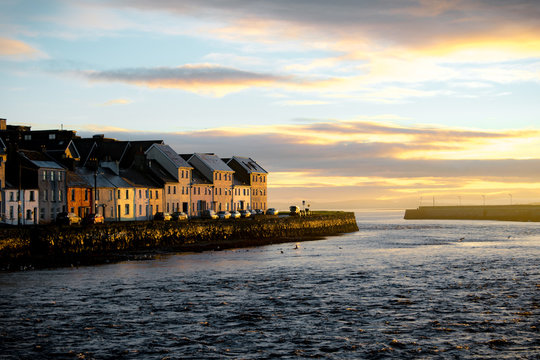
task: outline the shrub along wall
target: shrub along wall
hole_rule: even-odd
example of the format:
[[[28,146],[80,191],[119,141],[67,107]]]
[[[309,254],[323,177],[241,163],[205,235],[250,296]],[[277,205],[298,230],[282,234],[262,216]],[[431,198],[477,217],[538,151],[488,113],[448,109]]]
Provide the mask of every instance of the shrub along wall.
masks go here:
[[[53,226],[29,228],[0,228],[0,265],[4,268],[9,265],[45,263],[49,265],[60,264],[74,260],[85,262],[93,260],[99,262],[99,257],[108,258],[121,257],[134,252],[175,251],[198,251],[211,249],[261,245],[275,242],[296,241],[354,231],[358,230],[354,213],[337,212],[330,214],[318,215],[314,214],[307,217],[285,217],[281,218],[265,216],[260,216],[254,219],[246,219],[219,221],[215,220],[195,220],[184,222],[128,222],[110,223],[85,227],[63,227]]]

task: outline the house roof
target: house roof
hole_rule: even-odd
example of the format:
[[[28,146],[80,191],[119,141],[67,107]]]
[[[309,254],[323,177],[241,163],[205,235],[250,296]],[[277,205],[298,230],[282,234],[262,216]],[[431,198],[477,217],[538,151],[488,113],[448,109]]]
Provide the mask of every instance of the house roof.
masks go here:
[[[131,187],[133,186],[119,176],[113,173],[110,169],[106,168],[99,167],[97,170],[97,177],[95,177],[95,172],[86,168],[76,168],[77,174],[83,177],[88,183],[93,184],[96,179],[97,181],[97,187],[100,188],[123,187]]]
[[[194,153],[193,156],[195,156],[201,160],[211,171],[226,171],[233,172],[234,170],[232,169],[216,155],[212,153]]]
[[[152,145],[157,144],[163,144],[163,140],[137,140],[133,141],[128,141],[123,153],[119,159],[121,168],[128,168],[132,166],[135,160],[136,154],[144,154]]]
[[[195,185],[211,185],[212,183],[212,181],[208,179],[207,178],[207,177],[203,175],[200,171],[195,168],[192,171],[192,184]]]
[[[145,151],[148,152],[151,148],[155,148],[162,152],[177,168],[194,168],[168,145],[164,144],[154,144],[151,146]]]
[[[80,174],[74,171],[67,171],[66,175],[66,179],[67,187],[82,187],[89,188],[93,187],[93,182],[89,183],[88,179]]]
[[[163,183],[174,182],[178,182],[171,174],[156,161],[152,160],[150,160],[148,170],[149,168],[150,173],[160,180]]]
[[[256,161],[250,158],[245,157],[233,156],[228,162],[234,160],[243,168],[249,173],[267,173],[267,171],[262,168]]]
[[[29,150],[18,150],[20,156],[28,162],[38,168],[45,168],[63,170],[64,168],[59,164],[52,160],[52,158],[41,152]]]
[[[132,168],[127,169],[121,169],[120,174],[124,180],[134,187],[143,187],[156,188],[161,186],[149,176],[142,172],[136,170]]]

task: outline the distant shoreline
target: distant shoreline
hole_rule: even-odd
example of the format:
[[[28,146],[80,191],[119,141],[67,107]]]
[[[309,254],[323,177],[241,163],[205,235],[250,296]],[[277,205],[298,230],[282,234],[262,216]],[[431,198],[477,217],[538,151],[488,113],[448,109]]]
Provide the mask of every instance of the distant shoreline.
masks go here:
[[[540,222],[540,205],[481,205],[477,206],[421,206],[416,209],[409,209],[405,210],[404,219],[411,220],[491,220],[506,221],[529,222]]]
[[[52,226],[28,228],[0,228],[0,269],[4,271],[15,271],[29,269],[102,264],[119,261],[152,259],[158,255],[187,252],[196,252],[234,248],[259,246],[279,243],[314,240],[329,236],[358,231],[355,215],[351,212],[317,212],[305,217],[290,217],[260,216],[254,219],[230,220],[196,220],[181,222],[119,222],[95,225],[86,227],[67,227]]]

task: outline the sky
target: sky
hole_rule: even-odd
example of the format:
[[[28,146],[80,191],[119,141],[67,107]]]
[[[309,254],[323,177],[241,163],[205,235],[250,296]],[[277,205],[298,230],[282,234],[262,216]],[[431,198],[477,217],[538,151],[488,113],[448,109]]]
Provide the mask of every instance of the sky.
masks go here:
[[[34,129],[74,129],[81,137],[100,133],[121,140],[162,139],[180,153],[214,152],[225,158],[236,155],[252,157],[269,172],[269,206],[281,207],[306,201],[314,209],[404,208],[425,205],[540,203],[540,2],[503,0],[466,1],[454,0],[295,0],[207,0],[195,1],[173,0],[33,1],[1,0],[0,5],[0,116],[12,124],[30,125]]]

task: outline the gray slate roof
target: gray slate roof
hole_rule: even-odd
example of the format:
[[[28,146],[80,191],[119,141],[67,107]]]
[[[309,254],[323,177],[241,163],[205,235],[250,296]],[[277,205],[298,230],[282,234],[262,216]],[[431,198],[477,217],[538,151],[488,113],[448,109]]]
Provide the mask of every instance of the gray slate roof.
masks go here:
[[[235,156],[230,160],[234,159],[238,163],[249,173],[267,173],[267,171],[262,168],[256,161],[250,158]]]
[[[155,147],[165,154],[174,164],[177,168],[192,168],[192,166],[177,153],[168,145],[164,144],[154,144],[151,146]]]
[[[233,172],[234,170],[232,169],[216,155],[215,154],[201,153],[195,153],[194,156],[196,156],[200,159],[213,171],[228,171]]]

